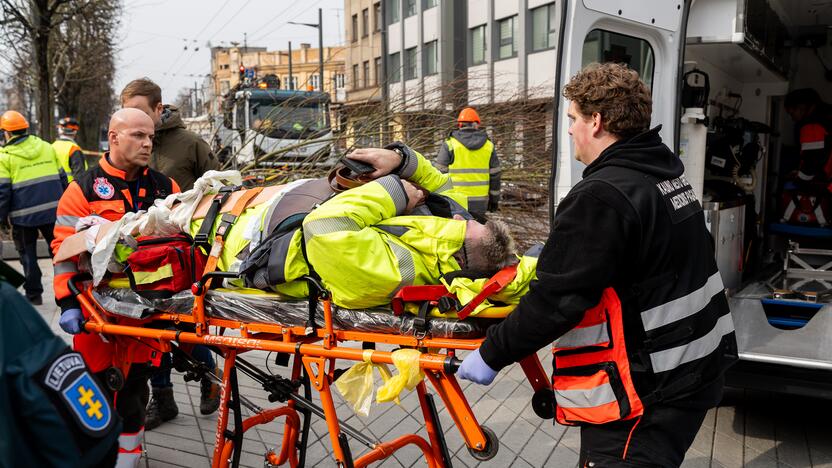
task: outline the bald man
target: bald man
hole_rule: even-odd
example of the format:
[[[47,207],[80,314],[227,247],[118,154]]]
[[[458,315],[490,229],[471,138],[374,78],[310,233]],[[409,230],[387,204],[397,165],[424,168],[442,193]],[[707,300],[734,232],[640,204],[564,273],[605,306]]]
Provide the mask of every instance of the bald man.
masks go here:
[[[100,160],[98,166],[85,172],[71,183],[59,201],[52,250],[56,253],[65,239],[76,232],[76,225],[79,219],[90,216],[98,216],[114,222],[126,213],[147,209],[156,198],[163,198],[172,193],[179,192],[179,187],[173,180],[148,167],[154,134],[154,122],[142,111],[130,108],[117,111],[111,118],[108,133],[109,151]],[[155,359],[157,365],[159,353],[137,341],[126,353],[131,365],[127,380],[116,398],[116,409],[123,421],[122,435],[119,439],[119,466],[137,466],[141,456],[145,408],[148,401],[147,379],[150,373],[149,363]],[[83,356],[90,369],[100,377],[101,373],[113,365],[112,345],[97,334],[81,333],[83,320],[88,316],[68,289],[68,280],[79,272],[78,257],[54,264],[54,287],[57,303],[61,310],[60,327],[73,336],[73,348]]]

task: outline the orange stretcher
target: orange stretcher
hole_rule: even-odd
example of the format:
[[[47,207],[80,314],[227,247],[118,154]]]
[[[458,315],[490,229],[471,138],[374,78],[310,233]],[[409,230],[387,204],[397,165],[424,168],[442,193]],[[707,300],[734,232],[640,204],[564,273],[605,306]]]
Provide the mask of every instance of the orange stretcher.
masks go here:
[[[206,314],[205,295],[212,279],[236,277],[234,273],[208,272],[194,286],[194,304],[191,313],[154,313],[143,322],[143,327],[114,324],[111,314],[96,300],[86,274],[77,275],[70,283],[70,289],[91,317],[85,324],[86,331],[105,335],[117,346],[138,339],[152,343],[161,351],[174,353],[174,361],[185,362],[192,379],[211,374],[179,349],[196,344],[207,345],[225,358],[221,398],[212,463],[213,468],[239,465],[244,431],[283,417],[285,424],[279,452],[269,451],[264,456],[265,466],[304,466],[311,416],[325,418],[336,465],[344,467],[363,467],[386,458],[408,444],[420,448],[428,467],[450,467],[450,457],[434,400],[425,381],[420,382],[416,388],[423,415],[427,439],[417,434],[405,434],[385,442],[377,441],[339,420],[332,395],[332,385],[338,375],[335,365],[337,360],[363,362],[365,350],[341,345],[348,341],[392,345],[420,350],[419,366],[448,411],[472,457],[483,462],[496,456],[499,444],[494,432],[479,424],[454,375],[461,361],[455,357],[456,350],[475,350],[483,339],[435,338],[418,334],[414,336],[337,329],[333,328],[332,305],[328,293],[315,278],[307,278],[310,289],[309,306],[311,321],[305,326],[286,326],[274,323],[251,323],[213,317]],[[538,414],[548,414],[546,392],[551,392],[549,380],[537,356],[533,355],[520,362],[535,394],[533,405]],[[273,351],[289,358],[291,369],[289,378],[262,371],[239,356],[249,350]],[[276,408],[264,409],[252,403],[240,394],[237,382],[238,371],[261,383],[270,401],[283,403]],[[127,372],[130,363],[114,362],[108,382],[118,382]],[[392,364],[392,352],[380,351],[371,352],[370,361],[379,364]],[[437,294],[415,294],[427,302],[448,295],[429,285]],[[364,445],[368,450],[356,458],[352,456],[351,441]],[[324,326],[317,327],[314,320],[318,302],[322,304]],[[320,406],[313,402],[311,396],[313,390],[320,394]],[[243,420],[242,406],[255,414]],[[225,336],[227,330],[237,330],[240,336]],[[408,290],[403,296],[413,296],[415,290]],[[173,329],[151,328],[161,326],[173,326]],[[211,335],[212,326],[219,333]]]

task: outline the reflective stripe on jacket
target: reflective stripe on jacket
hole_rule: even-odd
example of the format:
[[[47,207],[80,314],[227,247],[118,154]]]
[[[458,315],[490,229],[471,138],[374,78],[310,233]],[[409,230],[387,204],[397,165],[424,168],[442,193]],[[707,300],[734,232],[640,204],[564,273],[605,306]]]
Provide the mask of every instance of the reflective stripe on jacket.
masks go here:
[[[302,227],[278,232],[272,220],[287,218],[287,212],[278,213],[266,210],[261,226],[270,226],[264,236],[277,235],[262,244],[269,249],[264,253],[259,249],[248,256],[256,269],[246,280],[248,285],[260,288],[270,287],[282,294],[292,297],[305,297],[307,293],[306,282],[300,279],[309,273],[308,259],[339,307],[364,308],[388,303],[401,286],[413,284],[436,284],[441,274],[460,269],[452,255],[461,248],[466,228],[465,221],[429,216],[401,216],[406,206],[406,197],[399,175],[388,175],[365,185],[345,191],[327,200],[315,192],[312,180],[286,190],[308,193],[304,198],[311,202],[307,210],[294,205],[285,209],[303,216]],[[402,178],[406,178],[435,194],[460,197],[453,192],[449,176],[438,171],[418,153],[402,146],[406,159],[400,172]],[[239,227],[229,233],[229,243],[244,235]],[[281,209],[281,205],[289,196],[283,195],[274,211]],[[248,273],[250,264],[244,263],[243,267]],[[304,236],[306,244],[306,259],[303,250]],[[315,207],[322,199],[326,201]]]
[[[66,174],[69,183],[82,172],[87,169],[86,159],[80,147],[71,139],[60,138],[55,141],[52,144],[57,156],[59,163]]]
[[[579,324],[556,341],[553,348],[555,362],[553,383],[556,405],[556,419],[560,424],[573,425],[582,423],[599,424],[642,416],[644,407],[637,393],[631,376],[624,335],[621,303],[613,288],[608,288],[603,293],[600,303],[587,311]]]
[[[472,150],[468,148],[461,142],[453,137],[449,137],[445,142],[453,156],[453,160],[448,167],[448,171],[454,184],[455,190],[468,196],[468,202],[471,208],[480,208],[483,213],[488,204],[491,173],[490,161],[495,146],[490,140],[478,149]],[[476,209],[472,211],[480,211]]]
[[[54,151],[50,144],[33,135],[29,135],[0,148],[0,220],[8,217],[12,225],[29,226],[38,226],[53,223],[59,199],[66,185],[65,175],[60,168]]]
[[[75,225],[80,218],[95,214],[113,222],[119,219],[127,212],[145,209],[157,198],[163,198],[170,194],[179,192],[179,187],[173,180],[147,167],[140,176],[138,198],[134,199],[125,180],[125,173],[111,165],[106,154],[101,159],[98,166],[86,172],[70,184],[60,199],[57,209],[57,218],[52,245],[53,252],[57,253],[63,241],[75,233]],[[93,372],[102,371],[113,364],[113,343],[103,341],[98,333],[81,333],[73,336],[73,348],[80,352]],[[80,308],[77,299],[71,295],[68,286],[69,279],[78,272],[79,258],[75,258],[55,264],[53,284],[57,303],[62,311],[72,308]],[[129,346],[125,354],[133,362],[145,362],[151,359],[154,349],[147,344],[136,340]],[[140,322],[125,318],[119,318],[118,323],[136,324]]]
[[[567,425],[584,423],[599,424],[641,416],[644,406],[680,395],[702,381],[704,376],[720,370],[722,357],[722,345],[725,338],[733,340],[734,327],[730,312],[711,305],[724,301],[724,287],[717,271],[699,288],[683,296],[641,312],[642,329],[634,334],[645,336],[643,349],[638,353],[649,365],[650,380],[658,383],[649,393],[638,395],[631,373],[631,364],[625,340],[621,301],[613,288],[607,288],[603,293],[600,303],[587,311],[579,324],[555,341],[553,348],[555,362],[553,380],[558,422]],[[698,323],[703,330],[694,330],[691,323]]]

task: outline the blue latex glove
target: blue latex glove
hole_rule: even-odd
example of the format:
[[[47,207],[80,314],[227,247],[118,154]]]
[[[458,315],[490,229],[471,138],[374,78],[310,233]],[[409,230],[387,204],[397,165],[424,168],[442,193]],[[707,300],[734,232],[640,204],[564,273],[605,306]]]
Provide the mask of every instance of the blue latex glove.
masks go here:
[[[488,385],[492,383],[498,373],[488,366],[482,358],[478,349],[469,354],[463,361],[456,373],[457,378],[468,380],[481,385]]]
[[[74,335],[82,332],[83,330],[82,325],[84,318],[80,309],[76,308],[68,309],[62,313],[59,322],[60,327],[66,332]]]

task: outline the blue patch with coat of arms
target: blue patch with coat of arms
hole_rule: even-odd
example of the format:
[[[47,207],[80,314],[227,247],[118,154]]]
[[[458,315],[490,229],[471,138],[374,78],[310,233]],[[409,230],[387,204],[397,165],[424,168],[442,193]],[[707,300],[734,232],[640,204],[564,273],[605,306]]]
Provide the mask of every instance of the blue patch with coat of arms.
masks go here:
[[[80,422],[88,429],[92,431],[99,431],[105,429],[108,425],[111,417],[109,404],[98,386],[88,373],[85,372],[63,390],[62,394],[72,410],[76,413]]]
[[[116,419],[113,413],[110,402],[88,370],[80,354],[72,352],[60,356],[52,362],[44,376],[43,383],[47,388],[55,392],[79,427],[90,436],[101,436],[109,431]]]

